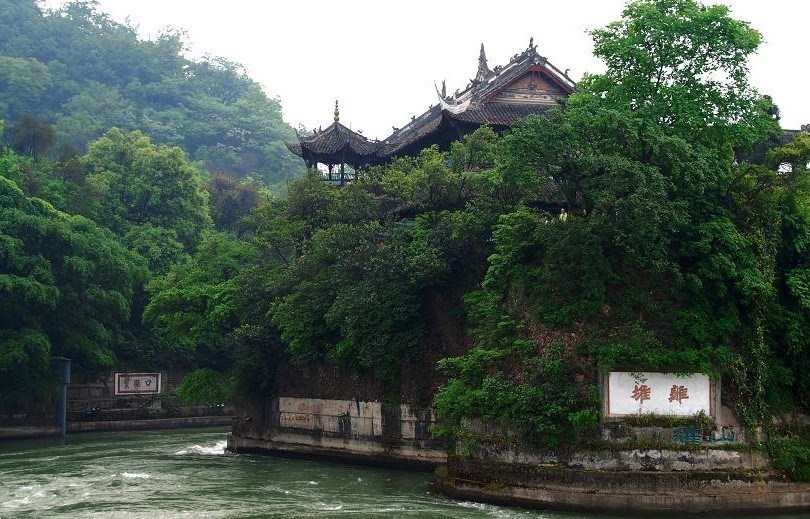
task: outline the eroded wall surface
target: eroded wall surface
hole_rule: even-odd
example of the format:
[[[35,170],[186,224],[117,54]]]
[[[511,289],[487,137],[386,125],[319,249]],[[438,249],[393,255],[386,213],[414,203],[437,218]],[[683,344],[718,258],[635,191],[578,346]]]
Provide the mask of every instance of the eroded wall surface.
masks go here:
[[[231,450],[254,451],[332,457],[394,465],[409,464],[430,468],[446,461],[444,446],[431,437],[431,428],[437,419],[432,409],[408,404],[390,405],[377,401],[367,401],[287,397],[283,396],[266,401],[262,407],[244,407],[237,417],[229,443]]]

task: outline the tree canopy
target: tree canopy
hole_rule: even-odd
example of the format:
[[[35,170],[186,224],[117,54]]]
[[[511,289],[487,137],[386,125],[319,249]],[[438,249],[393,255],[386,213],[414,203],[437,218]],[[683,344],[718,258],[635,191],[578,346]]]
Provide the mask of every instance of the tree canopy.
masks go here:
[[[145,279],[147,272],[144,260],[121,245],[112,233],[84,217],[62,213],[43,200],[27,197],[12,180],[0,175],[0,308],[0,374],[0,387],[7,405],[23,405],[28,401],[27,392],[47,393],[50,372],[47,368],[52,355],[64,355],[76,359],[78,365],[88,367],[110,366],[115,363],[118,343],[124,340],[132,309],[132,299],[138,284]]]
[[[84,162],[87,170],[86,185],[98,192],[97,221],[123,235],[138,226],[148,225],[169,229],[181,243],[189,247],[197,243],[203,230],[211,225],[207,196],[200,173],[188,160],[182,150],[176,147],[156,146],[138,130],[128,134],[114,128],[91,144]]]
[[[641,117],[678,131],[694,135],[723,131],[728,127],[740,123],[752,123],[757,109],[757,94],[748,82],[748,57],[755,52],[762,40],[761,35],[746,22],[730,18],[728,6],[722,5],[705,6],[694,0],[645,0],[629,2],[622,13],[622,19],[592,32],[595,45],[594,53],[606,63],[607,71],[600,77],[593,77],[586,81],[586,88],[605,95],[611,102],[639,112]]]
[[[620,21],[594,33],[597,54],[611,66],[605,74],[589,76],[565,104],[541,118],[527,118],[500,137],[484,127],[443,153],[435,149],[361,173],[350,186],[337,190],[312,177],[291,184],[288,199],[263,205],[242,222],[257,249],[257,263],[238,275],[252,302],[238,326],[229,329],[232,338],[264,336],[280,357],[296,363],[332,363],[382,378],[397,401],[408,378],[418,377],[418,364],[438,355],[445,380],[434,401],[453,434],[474,418],[517,424],[527,442],[555,444],[574,430],[586,430],[598,420],[597,371],[618,368],[722,374],[728,398],[747,425],[766,423],[777,408],[808,405],[804,367],[810,354],[804,346],[808,321],[805,296],[806,137],[769,151],[779,130],[776,108],[747,83],[746,58],[755,51],[761,36],[746,23],[731,19],[725,7],[705,7],[691,0],[638,0],[629,3]],[[470,347],[460,338],[451,346],[445,337],[455,325],[467,330]],[[256,368],[243,374],[255,381]]]

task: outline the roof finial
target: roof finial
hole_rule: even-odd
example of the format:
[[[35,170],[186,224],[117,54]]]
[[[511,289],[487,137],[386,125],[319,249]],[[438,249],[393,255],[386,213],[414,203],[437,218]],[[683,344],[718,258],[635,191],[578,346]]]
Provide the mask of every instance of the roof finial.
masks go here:
[[[530,40],[529,45],[527,50],[532,51],[536,51],[536,45],[534,45],[534,38],[530,36]]]
[[[334,116],[334,120],[335,122],[339,122],[339,114],[338,101],[336,98],[335,105]]]
[[[484,44],[482,43],[480,48],[479,63],[477,74],[475,80],[478,82],[486,82],[494,75],[492,71],[488,68],[486,55],[485,53]]]

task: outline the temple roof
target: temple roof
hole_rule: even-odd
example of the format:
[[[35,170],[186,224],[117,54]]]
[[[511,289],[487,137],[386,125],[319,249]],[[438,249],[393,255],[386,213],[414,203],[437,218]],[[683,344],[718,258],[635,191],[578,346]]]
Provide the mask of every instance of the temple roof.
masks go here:
[[[286,144],[289,150],[309,163],[320,163],[335,164],[346,163],[352,165],[356,168],[368,164],[371,157],[373,157],[380,144],[369,140],[367,138],[343,125],[339,121],[338,101],[335,105],[334,121],[329,127],[310,136],[298,136],[298,142]]]
[[[519,119],[533,114],[538,115],[558,105],[558,100],[575,91],[575,83],[566,74],[555,67],[544,57],[537,53],[537,47],[530,41],[529,47],[523,52],[514,56],[508,65],[488,71],[483,45],[481,49],[478,72],[465,89],[451,96],[439,94],[439,104],[434,106],[402,128],[396,130],[387,138],[383,140],[378,155],[382,158],[390,157],[421,140],[440,128],[443,123],[451,125],[456,122],[497,127],[509,127]],[[530,72],[536,72],[557,89],[554,93],[516,94],[513,98],[497,95],[503,93],[516,81]]]
[[[287,146],[296,154],[308,160],[323,162],[314,155],[335,157],[336,153],[349,153],[357,156],[357,162],[367,164],[386,162],[395,155],[413,153],[425,145],[438,142],[440,134],[446,137],[452,135],[456,138],[480,125],[487,125],[501,129],[510,126],[521,118],[534,114],[539,115],[554,107],[576,89],[574,81],[537,52],[537,48],[530,39],[529,47],[521,53],[515,55],[507,65],[489,70],[483,45],[480,51],[477,74],[464,89],[450,96],[437,90],[439,102],[401,128],[395,128],[392,134],[381,142],[370,141],[361,135],[339,124],[336,106],[335,123],[312,137],[299,137],[299,142]]]
[[[410,123],[402,128],[396,128],[391,136],[382,141],[378,151],[379,157],[390,157],[395,155],[406,146],[420,140],[424,137],[438,130],[443,121],[443,111],[440,105],[435,105],[430,108],[424,113],[418,117],[413,119]]]
[[[329,127],[310,136],[298,136],[298,143],[288,143],[288,147],[295,153],[295,148],[302,150],[307,149],[313,152],[326,155],[333,154],[343,151],[348,151],[360,155],[365,155],[373,153],[377,150],[379,144],[355,132],[338,122],[334,122]]]

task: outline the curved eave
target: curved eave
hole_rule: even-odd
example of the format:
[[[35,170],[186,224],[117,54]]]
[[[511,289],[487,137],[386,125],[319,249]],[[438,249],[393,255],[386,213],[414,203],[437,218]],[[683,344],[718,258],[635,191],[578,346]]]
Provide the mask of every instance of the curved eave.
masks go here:
[[[302,148],[300,142],[289,142],[285,141],[284,143],[288,150],[294,154],[300,157],[302,156]]]
[[[486,125],[494,128],[499,127],[503,128],[511,126],[521,119],[533,115],[542,116],[549,110],[555,108],[557,105],[547,104],[520,105],[505,103],[488,103],[483,105],[479,105],[459,114],[446,113],[446,117],[451,118],[460,123]]]

